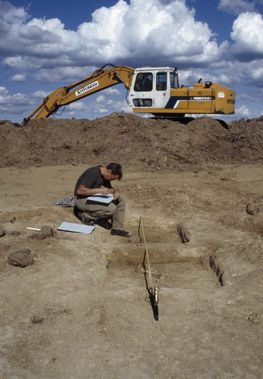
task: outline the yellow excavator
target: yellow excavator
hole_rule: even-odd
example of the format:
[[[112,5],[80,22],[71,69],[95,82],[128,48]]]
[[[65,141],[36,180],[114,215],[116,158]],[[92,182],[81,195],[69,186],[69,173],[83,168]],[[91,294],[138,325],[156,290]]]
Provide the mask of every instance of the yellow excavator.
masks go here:
[[[178,73],[176,68],[166,67],[149,67],[135,68],[124,66],[117,66],[110,64],[106,64],[87,77],[68,86],[58,88],[47,96],[24,120],[24,123],[31,119],[35,119],[46,118],[55,113],[59,108],[67,105],[112,86],[122,83],[128,91],[127,96],[127,101],[129,105],[135,113],[150,113],[157,117],[167,118],[176,117],[182,117],[186,114],[233,114],[235,110],[235,92],[229,88],[209,81],[203,83],[201,79],[191,87],[179,85]]]

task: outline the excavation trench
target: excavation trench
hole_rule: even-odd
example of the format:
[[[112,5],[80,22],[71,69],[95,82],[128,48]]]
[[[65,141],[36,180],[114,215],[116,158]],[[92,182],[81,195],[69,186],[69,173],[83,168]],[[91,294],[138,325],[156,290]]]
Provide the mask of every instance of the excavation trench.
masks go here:
[[[201,289],[205,289],[221,287],[223,285],[222,274],[214,256],[208,254],[200,256],[191,256],[186,250],[184,255],[169,243],[148,243],[149,256],[153,280],[155,285],[168,288]],[[118,285],[121,287],[130,286],[131,283],[143,286],[144,280],[144,267],[143,262],[144,258],[145,248],[143,244],[139,244],[135,246],[125,246],[113,250],[107,257],[107,285]]]

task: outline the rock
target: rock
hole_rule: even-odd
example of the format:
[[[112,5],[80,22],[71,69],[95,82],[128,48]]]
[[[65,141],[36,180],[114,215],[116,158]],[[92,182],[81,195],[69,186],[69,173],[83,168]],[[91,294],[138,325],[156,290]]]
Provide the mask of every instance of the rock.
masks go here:
[[[246,207],[246,212],[250,215],[254,215],[258,213],[259,212],[259,208],[256,204],[250,203],[248,203]]]
[[[180,236],[182,242],[185,243],[189,242],[191,237],[191,236],[190,232],[183,227],[183,226],[179,224],[177,227],[177,231],[179,236]]]
[[[41,227],[41,229],[40,234],[41,232],[44,236],[45,234],[45,237],[50,236],[54,236],[54,231],[52,227],[45,225]]]
[[[42,323],[44,321],[44,317],[43,316],[35,315],[31,317],[31,322],[34,324]]]
[[[14,224],[16,220],[16,216],[14,216],[10,219],[10,223]]]
[[[31,238],[36,239],[42,240],[48,237],[53,237],[54,235],[54,231],[52,227],[45,225],[43,226],[42,226],[40,231],[35,233],[31,236]]]
[[[1,225],[0,227],[0,237],[2,237],[6,234],[4,229]]]
[[[9,264],[14,266],[25,267],[34,263],[33,257],[30,249],[27,249],[25,248],[9,254],[8,258],[8,262]]]

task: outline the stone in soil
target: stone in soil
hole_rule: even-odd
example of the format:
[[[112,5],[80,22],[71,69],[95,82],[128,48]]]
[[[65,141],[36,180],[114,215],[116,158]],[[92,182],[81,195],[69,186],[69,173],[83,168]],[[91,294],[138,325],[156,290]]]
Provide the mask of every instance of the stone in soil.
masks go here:
[[[33,256],[30,249],[26,249],[26,248],[14,252],[8,255],[8,262],[9,264],[14,266],[25,267],[33,264],[34,263]]]

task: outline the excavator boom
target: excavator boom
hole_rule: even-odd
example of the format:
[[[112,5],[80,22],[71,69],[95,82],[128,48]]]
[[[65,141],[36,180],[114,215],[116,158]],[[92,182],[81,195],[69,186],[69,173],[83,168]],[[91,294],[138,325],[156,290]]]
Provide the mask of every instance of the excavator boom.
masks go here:
[[[85,97],[120,83],[123,83],[126,88],[129,89],[131,84],[132,76],[134,72],[133,68],[125,66],[116,66],[108,64],[95,71],[89,76],[68,86],[58,88],[47,96],[29,115],[24,121],[24,123],[33,118],[39,119],[40,118],[47,118],[55,112],[61,107],[79,100]]]

